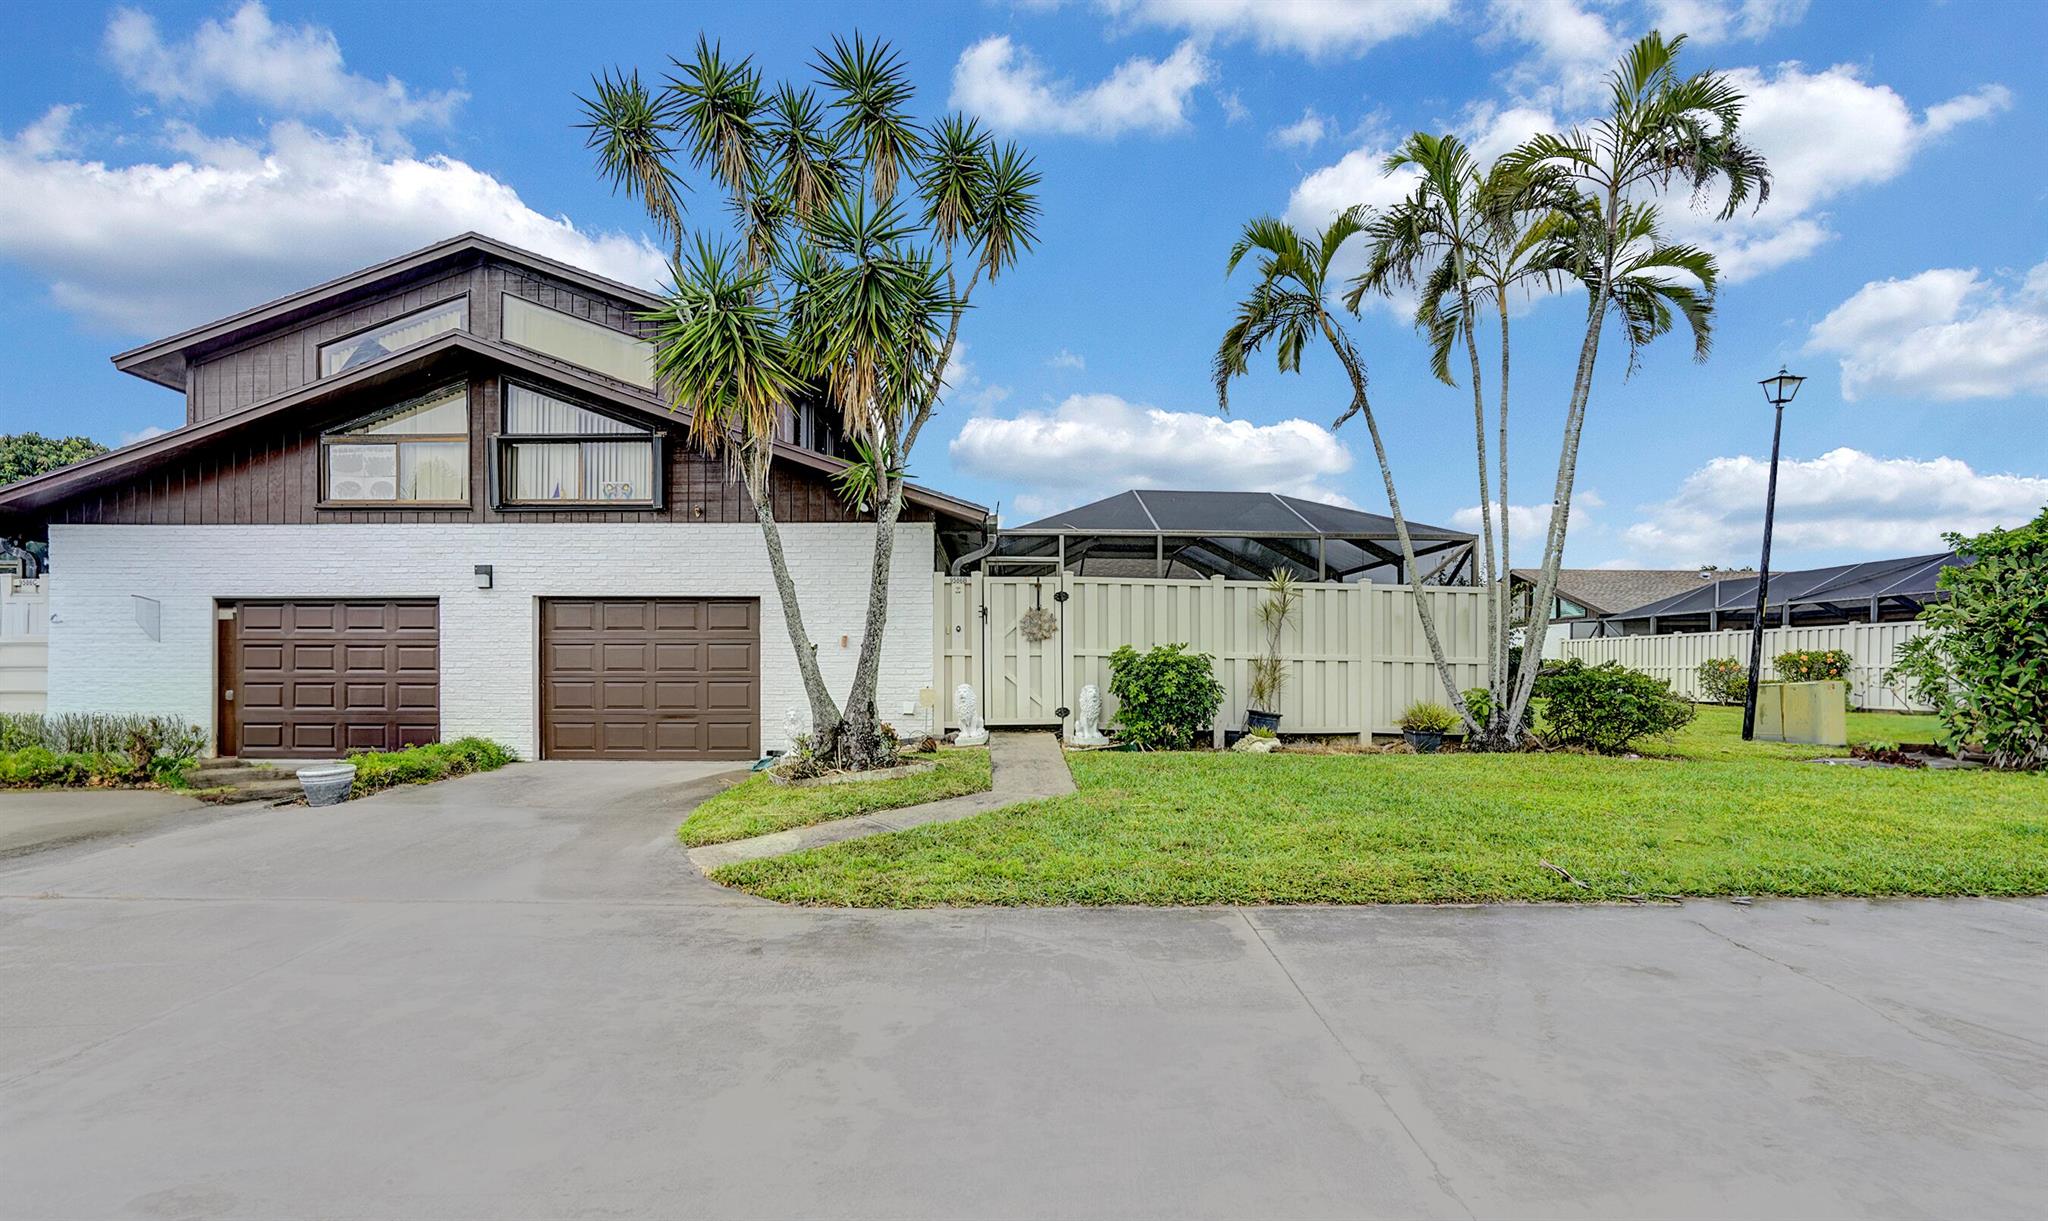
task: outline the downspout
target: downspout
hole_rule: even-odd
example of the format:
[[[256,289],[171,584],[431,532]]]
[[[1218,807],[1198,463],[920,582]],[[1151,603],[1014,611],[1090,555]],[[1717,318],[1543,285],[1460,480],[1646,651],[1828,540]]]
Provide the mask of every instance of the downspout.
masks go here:
[[[996,548],[1000,535],[998,519],[994,514],[984,519],[983,528],[988,533],[987,543],[978,549],[964,554],[954,560],[949,567],[949,575],[957,578],[965,575],[965,569],[985,558]]]

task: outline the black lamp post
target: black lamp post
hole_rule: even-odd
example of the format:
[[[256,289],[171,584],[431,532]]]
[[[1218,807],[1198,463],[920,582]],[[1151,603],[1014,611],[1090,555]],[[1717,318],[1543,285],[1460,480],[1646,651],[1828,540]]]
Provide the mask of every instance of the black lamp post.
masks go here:
[[[1784,407],[1793,400],[1804,378],[1789,374],[1782,365],[1778,374],[1761,382],[1766,397],[1773,407],[1775,418],[1760,566],[1750,648],[1748,682],[1745,695],[1742,737],[1745,741],[1753,740],[1770,569],[1770,557]]]

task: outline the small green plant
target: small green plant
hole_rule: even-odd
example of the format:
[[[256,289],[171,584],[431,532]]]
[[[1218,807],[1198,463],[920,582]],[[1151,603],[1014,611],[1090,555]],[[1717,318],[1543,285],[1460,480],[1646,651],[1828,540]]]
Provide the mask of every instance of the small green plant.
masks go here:
[[[1463,691],[1462,695],[1468,710],[1474,718],[1483,728],[1491,718],[1492,708],[1492,696],[1490,690],[1484,687],[1474,687]]]
[[[1954,533],[1944,536],[1968,564],[1944,568],[1937,581],[1949,598],[1921,612],[1927,631],[1902,645],[1886,678],[1934,709],[1941,722],[1940,741],[1952,751],[1970,745],[1986,751],[1997,768],[2036,768],[2048,766],[2048,508],[2028,524],[1969,537]]]
[[[1779,681],[1794,682],[1823,681],[1848,681],[1854,662],[1853,656],[1845,650],[1835,649],[1796,650],[1778,654],[1773,660]]]
[[[1186,644],[1163,644],[1141,654],[1129,645],[1120,646],[1109,657],[1112,674],[1110,690],[1120,703],[1114,720],[1125,742],[1141,750],[1188,749],[1201,731],[1211,726],[1224,698],[1224,690],[1213,674],[1213,659],[1209,654],[1189,653]]]
[[[1747,669],[1743,663],[1733,658],[1708,658],[1697,667],[1696,676],[1699,689],[1708,702],[1720,704],[1743,703],[1748,681]]]
[[[349,755],[347,760],[357,767],[352,791],[359,796],[402,784],[422,784],[471,773],[494,770],[516,760],[512,752],[494,741],[478,737],[466,737],[447,742],[409,747],[390,752],[360,752]]]
[[[1403,712],[1396,725],[1405,732],[1428,734],[1443,734],[1451,732],[1462,723],[1454,710],[1440,703],[1424,701],[1413,704]]]
[[[1694,705],[1677,697],[1663,681],[1613,662],[1590,667],[1575,657],[1555,667],[1546,666],[1537,676],[1535,694],[1542,702],[1542,735],[1549,745],[1582,747],[1605,753],[1620,753],[1641,738],[1673,733],[1694,718]]]
[[[161,784],[179,788],[207,742],[200,728],[175,717],[93,713],[43,714],[0,714],[0,754],[22,756],[0,771],[0,784],[51,786],[66,785]]]
[[[1265,740],[1274,740],[1278,738],[1277,732],[1271,729],[1263,727],[1256,727],[1247,731],[1249,736]]]
[[[1280,654],[1283,634],[1298,608],[1302,595],[1291,574],[1285,570],[1275,568],[1264,586],[1264,593],[1257,610],[1257,619],[1265,635],[1266,651],[1249,662],[1249,693],[1251,707],[1264,712],[1277,712],[1288,677],[1287,664]]]

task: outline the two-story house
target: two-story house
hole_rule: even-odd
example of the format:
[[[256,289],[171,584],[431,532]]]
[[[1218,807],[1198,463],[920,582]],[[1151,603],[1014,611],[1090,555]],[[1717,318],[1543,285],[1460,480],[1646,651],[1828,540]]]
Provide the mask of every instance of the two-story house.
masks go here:
[[[660,304],[651,294],[471,233],[116,356],[117,368],[186,395],[186,423],[168,433],[0,490],[0,532],[48,538],[51,559],[50,710],[173,713],[211,729],[220,754],[302,759],[480,733],[533,758],[742,759],[783,743],[786,711],[806,707],[754,510],[743,486],[685,439],[686,424],[658,393],[643,314]],[[844,504],[829,481],[842,443],[828,412],[791,411],[775,463],[774,508],[826,676],[843,691],[860,647],[874,525]],[[981,529],[982,507],[917,488],[899,526],[881,689],[883,716],[899,715],[932,681],[932,572],[947,559],[949,532]]]

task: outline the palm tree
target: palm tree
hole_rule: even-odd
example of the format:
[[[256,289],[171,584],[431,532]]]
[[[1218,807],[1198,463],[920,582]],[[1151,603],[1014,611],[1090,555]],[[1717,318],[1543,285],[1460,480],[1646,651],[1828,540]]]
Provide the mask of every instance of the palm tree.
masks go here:
[[[1575,199],[1557,175],[1541,170],[1515,170],[1498,164],[1483,174],[1464,144],[1454,136],[1416,132],[1386,161],[1387,173],[1413,168],[1419,176],[1413,193],[1397,205],[1373,215],[1366,229],[1371,248],[1366,269],[1352,279],[1345,303],[1355,311],[1368,291],[1391,295],[1398,286],[1419,289],[1414,323],[1430,338],[1432,373],[1448,386],[1457,383],[1451,369],[1453,351],[1462,341],[1472,391],[1489,642],[1486,685],[1490,695],[1488,724],[1467,723],[1475,744],[1503,747],[1511,621],[1508,577],[1511,537],[1508,506],[1509,310],[1511,297],[1531,280],[1553,278],[1559,261],[1559,212]],[[1495,496],[1489,488],[1486,404],[1477,334],[1482,308],[1490,299],[1496,307],[1500,350],[1497,438],[1499,520],[1496,544]]]
[[[1532,606],[1547,607],[1553,595],[1561,562],[1579,447],[1602,331],[1611,317],[1620,322],[1634,371],[1642,348],[1683,319],[1693,333],[1696,358],[1704,359],[1710,343],[1717,270],[1713,256],[1695,247],[1664,241],[1655,204],[1642,199],[1680,183],[1696,197],[1720,182],[1726,193],[1716,218],[1726,220],[1753,198],[1758,207],[1769,197],[1770,172],[1761,155],[1739,137],[1744,97],[1725,75],[1711,70],[1680,77],[1677,60],[1686,39],[1652,32],[1635,43],[1609,77],[1609,111],[1589,126],[1535,137],[1503,160],[1512,171],[1544,169],[1570,182],[1583,199],[1561,238],[1570,249],[1568,266],[1589,294],[1585,330],[1568,408],[1543,563]],[[1508,714],[1507,729],[1518,733],[1539,667],[1523,665]]]
[[[908,72],[889,46],[856,37],[820,53],[814,66],[823,93],[784,85],[769,91],[748,59],[734,62],[703,38],[657,98],[632,75],[605,74],[582,105],[601,174],[645,205],[658,228],[677,235],[670,299],[655,314],[658,377],[701,447],[727,457],[752,498],[811,710],[814,747],[841,766],[865,767],[880,759],[876,698],[894,544],[911,451],[943,398],[945,368],[974,288],[1010,267],[1035,241],[1038,175],[1021,149],[998,145],[969,118],[948,116],[927,130],[910,119]],[[841,486],[876,524],[866,629],[844,706],[826,688],[806,631],[769,496],[775,438],[792,402],[822,399],[836,408],[862,459]],[[735,235],[723,241],[704,238],[683,258],[680,156],[725,194]]]
[[[1429,605],[1422,592],[1422,579],[1384,444],[1369,397],[1364,362],[1344,326],[1329,310],[1330,268],[1341,247],[1366,229],[1366,211],[1356,206],[1339,215],[1319,234],[1302,233],[1271,216],[1248,223],[1227,260],[1226,274],[1232,273],[1247,255],[1258,251],[1259,278],[1237,308],[1237,316],[1220,343],[1211,367],[1221,409],[1227,411],[1229,383],[1248,371],[1250,358],[1271,343],[1280,372],[1299,372],[1303,352],[1312,344],[1326,343],[1343,367],[1352,387],[1352,399],[1332,424],[1333,431],[1355,415],[1363,417],[1380,468],[1412,596],[1437,672],[1449,699],[1468,725],[1474,724],[1445,656]]]
[[[1432,338],[1432,373],[1448,386],[1457,384],[1450,368],[1453,347],[1461,338],[1468,360],[1473,409],[1484,584],[1488,592],[1488,639],[1497,636],[1500,574],[1496,559],[1492,492],[1489,485],[1486,410],[1475,325],[1474,274],[1489,232],[1480,203],[1483,180],[1466,146],[1454,136],[1414,132],[1383,164],[1388,174],[1412,167],[1419,175],[1413,194],[1398,204],[1372,215],[1365,228],[1370,250],[1366,269],[1353,278],[1344,304],[1355,313],[1368,291],[1391,295],[1396,287],[1421,288],[1415,322]],[[1496,688],[1504,659],[1497,649],[1489,654],[1485,681],[1490,692]],[[1487,729],[1472,718],[1461,697],[1457,705],[1472,739],[1483,738]]]

